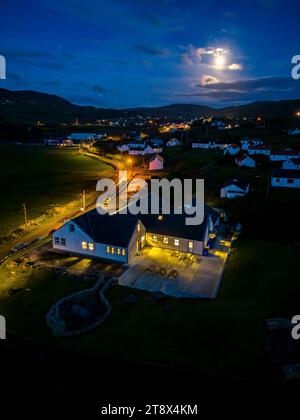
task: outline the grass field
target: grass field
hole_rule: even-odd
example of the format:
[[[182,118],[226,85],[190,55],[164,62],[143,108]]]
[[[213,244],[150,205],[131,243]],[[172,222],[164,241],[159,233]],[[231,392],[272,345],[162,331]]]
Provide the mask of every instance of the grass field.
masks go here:
[[[55,207],[63,206],[73,200],[79,200],[84,187],[90,193],[95,192],[96,180],[103,176],[112,174],[112,168],[99,161],[80,155],[78,151],[73,149],[52,149],[41,146],[4,145],[0,147],[0,185],[2,196],[0,212],[1,223],[0,228],[0,236],[6,235],[25,222],[21,204],[26,203],[29,219],[34,219],[48,213]]]
[[[272,242],[247,239],[240,239],[234,248],[227,267],[218,299],[214,301],[206,300],[195,300],[168,298],[164,301],[154,304],[149,300],[149,293],[117,286],[108,292],[108,298],[112,305],[112,314],[104,324],[93,331],[78,337],[65,338],[53,337],[46,325],[45,316],[54,301],[87,285],[83,283],[55,275],[48,271],[22,267],[2,268],[2,275],[6,280],[1,282],[0,301],[0,312],[6,316],[8,328],[20,335],[57,345],[78,350],[106,354],[180,366],[196,367],[202,370],[219,374],[238,375],[252,377],[274,377],[276,371],[266,358],[264,346],[265,342],[265,318],[271,316],[291,316],[299,312],[300,285],[298,276],[299,266],[297,259],[299,252],[299,247]],[[22,291],[13,295],[9,293],[10,287],[28,287],[30,292]],[[126,296],[133,293],[139,298],[135,304],[125,303]]]

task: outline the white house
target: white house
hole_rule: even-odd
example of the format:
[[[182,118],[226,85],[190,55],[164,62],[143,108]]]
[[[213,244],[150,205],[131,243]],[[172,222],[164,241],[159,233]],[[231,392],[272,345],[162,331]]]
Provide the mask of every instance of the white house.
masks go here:
[[[229,181],[221,188],[220,193],[220,198],[226,198],[230,199],[243,197],[248,194],[250,186],[249,182],[243,180],[233,179]]]
[[[300,170],[300,158],[291,158],[293,159],[289,159],[283,162],[282,167],[282,169],[291,170]]]
[[[155,214],[123,215],[119,214],[109,215],[100,215],[96,210],[92,210],[66,223],[53,233],[53,248],[57,250],[71,254],[80,255],[90,258],[95,257],[121,263],[127,263],[145,246],[161,248],[190,253],[198,255],[202,255],[210,236],[215,230],[219,220],[219,213],[205,205],[203,223],[196,228],[192,225],[186,225],[186,214]]]
[[[240,167],[255,167],[256,165],[256,164],[255,160],[250,157],[246,154],[244,154],[240,157],[235,159],[235,163]]]
[[[240,146],[236,144],[229,144],[224,150],[224,154],[235,155],[240,152]]]
[[[272,172],[271,177],[271,186],[274,187],[295,188],[300,188],[300,172],[297,170],[274,169]]]
[[[121,153],[126,152],[130,151],[129,150],[129,148],[127,144],[123,144],[118,146],[117,147],[117,148]]]
[[[129,153],[131,155],[144,155],[144,149],[142,148],[137,147],[139,148],[129,148],[128,154]]]
[[[69,137],[68,135],[68,139],[73,141],[74,142],[90,141],[95,139],[98,136],[94,133],[72,133]]]
[[[248,148],[248,154],[251,155],[262,155],[269,156],[271,152],[271,148],[264,145],[250,145]]]
[[[294,129],[290,129],[288,132],[289,135],[300,135],[300,129],[296,128]]]
[[[211,148],[212,144],[211,140],[205,139],[201,140],[200,140],[192,142],[192,148],[209,149]]]
[[[177,138],[174,138],[170,139],[168,142],[167,140],[166,146],[169,147],[179,146],[181,144],[179,140]]]
[[[164,160],[161,156],[157,155],[156,155],[149,159],[149,170],[162,170],[164,166]]]
[[[300,155],[298,151],[279,150],[272,150],[270,154],[270,160],[273,161],[285,161],[289,159],[298,158]]]
[[[154,143],[151,147],[151,145],[147,145],[144,149],[143,153],[144,155],[149,154],[153,154],[162,153],[163,149],[155,144]]]
[[[241,149],[244,150],[248,150],[250,146],[259,146],[263,145],[263,141],[259,139],[254,139],[244,138],[240,141],[241,145]]]

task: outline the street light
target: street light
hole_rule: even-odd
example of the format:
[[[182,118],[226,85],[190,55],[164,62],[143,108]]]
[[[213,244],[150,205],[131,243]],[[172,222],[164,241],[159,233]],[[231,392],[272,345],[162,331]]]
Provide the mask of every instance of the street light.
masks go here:
[[[132,175],[132,160],[133,159],[129,158],[128,157],[127,162],[130,166],[130,171],[131,169],[130,175],[130,179]]]

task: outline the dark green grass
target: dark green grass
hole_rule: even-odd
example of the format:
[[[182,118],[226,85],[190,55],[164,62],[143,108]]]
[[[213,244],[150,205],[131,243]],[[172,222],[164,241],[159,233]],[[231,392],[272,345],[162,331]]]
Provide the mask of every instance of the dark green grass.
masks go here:
[[[63,277],[56,277],[48,272],[31,271],[24,283],[32,292],[24,292],[11,296],[5,293],[0,300],[0,312],[7,316],[8,326],[18,334],[57,345],[84,351],[100,353],[146,361],[198,368],[202,370],[222,374],[258,377],[273,377],[276,372],[265,357],[265,319],[270,316],[291,316],[298,312],[300,291],[298,254],[299,247],[261,240],[240,239],[234,249],[226,270],[218,298],[214,301],[197,299],[193,300],[168,298],[164,301],[154,304],[149,300],[149,293],[117,286],[110,290],[107,295],[112,305],[112,314],[103,325],[91,332],[78,337],[68,338],[52,337],[45,323],[45,315],[55,300],[82,287],[82,283]],[[134,304],[125,303],[126,297],[132,293],[138,297],[138,302]]]
[[[101,176],[105,170],[110,171],[109,167],[101,162],[81,155],[77,150],[63,149],[52,149],[41,146],[27,146],[5,145],[0,147],[0,185],[2,196],[0,211],[0,235],[7,234],[24,222],[22,204],[26,203],[29,219],[33,219],[48,212],[51,207],[64,205],[73,200],[79,200],[83,187],[90,191],[95,191],[97,177]]]

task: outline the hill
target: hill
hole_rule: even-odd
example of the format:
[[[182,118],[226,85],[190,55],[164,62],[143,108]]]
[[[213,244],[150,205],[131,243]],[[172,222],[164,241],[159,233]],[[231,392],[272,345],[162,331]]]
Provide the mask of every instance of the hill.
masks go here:
[[[269,118],[287,117],[291,117],[300,110],[300,99],[292,100],[254,102],[249,104],[219,108],[214,108],[202,105],[192,104],[175,104],[157,107],[145,107],[124,109],[98,108],[91,106],[84,106],[76,105],[65,99],[58,96],[29,90],[17,91],[13,91],[5,89],[0,89],[0,122],[5,123],[33,123],[39,121],[50,123],[68,123],[74,121],[77,117],[82,123],[91,122],[101,119],[108,119],[140,115],[152,117],[162,117],[177,118],[181,116],[186,119],[204,116],[210,116],[234,118],[247,117],[255,117],[258,115]]]

